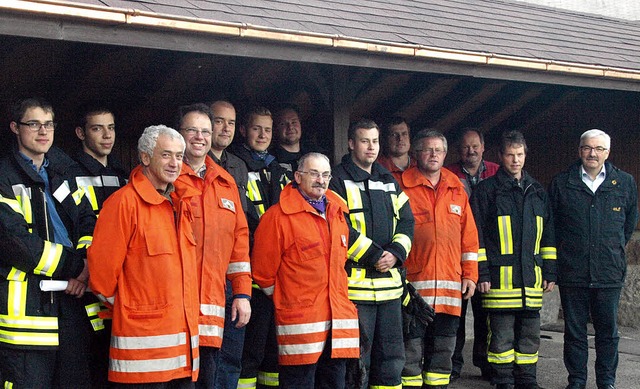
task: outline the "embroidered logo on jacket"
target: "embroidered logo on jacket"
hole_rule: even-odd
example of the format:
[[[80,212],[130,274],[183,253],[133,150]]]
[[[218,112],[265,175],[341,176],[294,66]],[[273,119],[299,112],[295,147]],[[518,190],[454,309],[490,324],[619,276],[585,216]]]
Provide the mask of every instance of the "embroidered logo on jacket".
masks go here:
[[[461,214],[462,210],[460,205],[454,204],[450,204],[450,212],[458,215],[461,216]]]
[[[233,201],[225,198],[222,198],[221,201],[223,208],[229,209],[230,210],[235,213],[236,212],[235,207],[235,205]]]

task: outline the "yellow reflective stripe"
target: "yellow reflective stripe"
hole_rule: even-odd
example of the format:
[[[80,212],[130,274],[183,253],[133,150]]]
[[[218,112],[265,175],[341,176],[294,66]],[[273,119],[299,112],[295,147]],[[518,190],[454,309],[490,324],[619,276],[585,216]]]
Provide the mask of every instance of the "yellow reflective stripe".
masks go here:
[[[548,260],[556,260],[557,258],[557,251],[556,247],[550,246],[545,246],[541,247],[540,252],[542,256],[543,259]]]
[[[482,305],[484,308],[503,309],[522,308],[523,302],[522,289],[518,288],[516,289],[492,289],[483,295]]]
[[[487,261],[486,249],[484,248],[480,248],[478,252],[478,262]]]
[[[0,315],[0,323],[4,326],[10,326],[22,327],[23,323],[27,328],[31,328],[27,322],[20,319],[26,317],[26,306],[28,281],[9,281],[8,285],[7,316]],[[45,323],[36,323],[40,325]]]
[[[412,241],[407,235],[399,233],[395,234],[392,241],[398,243],[404,248],[407,255],[410,251],[412,246]]]
[[[274,387],[279,386],[279,374],[276,372],[268,372],[260,371],[258,372],[257,383],[260,385],[268,386],[272,386]]]
[[[18,200],[14,199],[7,198],[0,195],[0,203],[4,203],[8,205],[14,212],[19,213],[19,214],[24,216],[23,211]]]
[[[542,270],[540,266],[536,265],[534,265],[535,282],[534,285],[535,288],[542,288],[542,281],[543,283],[542,274]]]
[[[79,239],[78,244],[76,247],[77,249],[81,249],[86,248],[92,244],[92,241],[93,237],[91,236],[83,236]]]
[[[402,389],[402,384],[398,384],[400,385],[371,385],[370,384],[369,389]]]
[[[90,319],[90,322],[94,331],[99,331],[104,329],[105,328],[103,319],[98,317],[96,318]]]
[[[422,376],[423,375],[416,375],[414,376],[402,376],[402,386],[405,387],[416,387],[421,388],[423,383]]]
[[[541,242],[544,225],[544,221],[542,217],[536,215],[536,239],[534,249],[534,254],[536,255],[540,253],[540,242]]]
[[[487,354],[488,356],[488,362],[491,363],[502,364],[506,364],[514,362],[515,356],[514,357],[515,352],[513,348],[502,353],[494,353],[490,351],[489,350]]]
[[[89,317],[98,315],[98,314],[101,310],[101,304],[98,302],[94,303],[93,303],[85,305],[85,310],[87,314]]]
[[[52,276],[58,265],[63,251],[63,246],[60,244],[53,243],[49,241],[44,241],[44,246],[42,254],[40,259],[37,265],[34,270],[34,274],[44,275],[50,277]]]
[[[85,194],[89,201],[94,211],[99,211],[97,197],[95,193],[95,189],[94,186],[88,186],[87,185]]]
[[[409,201],[409,197],[403,192],[401,192],[397,197],[395,204],[394,202],[395,207],[398,211],[397,213],[399,216],[399,212],[405,204]]]
[[[255,172],[249,172],[248,176],[249,178],[247,185],[247,195],[253,204],[256,209],[258,216],[261,217],[266,211],[260,191],[258,185],[260,178],[259,173]]]
[[[424,383],[428,386],[444,385],[448,385],[450,380],[450,374],[446,374],[431,372],[423,372],[423,377]]]
[[[12,281],[25,281],[26,277],[26,273],[14,267],[9,271],[7,278],[7,280]]]
[[[0,315],[0,325],[4,328],[13,328],[48,331],[57,331],[58,327],[58,321],[57,317],[23,316]],[[33,334],[38,334],[34,332],[29,332]]]
[[[361,210],[363,207],[362,195],[361,191],[363,191],[364,187],[362,183],[357,183],[349,180],[345,180],[344,183],[346,191],[346,198],[348,207],[350,211],[349,217],[352,227],[363,235],[367,235],[366,222],[362,211],[351,212],[355,210]]]
[[[42,346],[58,346],[59,342],[57,333],[48,333],[26,332],[10,331],[0,330],[0,342],[15,345]]]
[[[533,354],[527,354],[516,352],[515,353],[515,363],[519,365],[532,364],[533,364],[537,363],[538,359],[538,354],[537,352]]]
[[[372,244],[372,240],[365,235],[364,233],[360,233],[360,234],[353,244],[349,248],[347,252],[348,258],[356,262],[358,262],[366,252]]]
[[[13,389],[13,383],[9,381],[4,381],[4,389]]]
[[[251,377],[249,378],[240,378],[238,381],[237,389],[255,389],[257,386],[257,377]]]
[[[82,200],[82,196],[84,196],[85,192],[84,188],[80,187],[76,190],[76,191],[72,193],[72,197],[77,207],[81,202]]]
[[[513,287],[513,271],[512,266],[501,266],[500,269],[500,284],[499,289],[512,289]]]
[[[510,215],[505,215],[503,216],[498,216],[498,225],[500,241],[501,249],[501,254],[504,255],[509,254],[513,254],[513,245],[511,223],[511,219]]]

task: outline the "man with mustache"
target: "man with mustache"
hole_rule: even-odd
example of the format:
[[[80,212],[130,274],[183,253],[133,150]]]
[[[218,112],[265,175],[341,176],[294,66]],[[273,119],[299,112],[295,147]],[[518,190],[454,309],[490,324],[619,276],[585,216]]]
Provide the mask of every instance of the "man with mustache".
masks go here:
[[[555,219],[558,254],[558,280],[565,324],[564,339],[564,363],[568,373],[569,389],[582,389],[586,387],[588,354],[587,325],[590,317],[595,331],[596,371],[596,383],[599,389],[614,389],[618,357],[619,338],[617,324],[619,300],[626,273],[625,246],[631,237],[638,220],[637,197],[637,187],[633,177],[607,161],[611,148],[611,137],[603,131],[592,128],[581,135],[578,149],[579,161],[554,178],[549,189]]]
[[[355,307],[348,297],[347,275],[344,268],[347,255],[347,245],[349,230],[345,217],[348,208],[341,198],[327,189],[331,174],[329,159],[321,153],[310,153],[303,156],[294,175],[295,182],[284,187],[279,203],[273,206],[265,213],[256,232],[252,256],[253,279],[274,302],[280,369],[279,380],[281,389],[327,388],[340,389],[345,388],[346,358],[357,358],[359,354],[359,338],[357,314]]]
[[[475,128],[468,128],[462,131],[459,147],[460,161],[445,167],[458,176],[464,185],[467,193],[470,198],[474,189],[479,182],[494,175],[499,168],[498,164],[484,160],[483,156],[485,149],[484,137],[481,131]],[[491,368],[487,361],[487,342],[488,330],[486,320],[488,316],[481,303],[481,294],[477,293],[470,297],[474,320],[474,339],[472,356],[473,364],[481,369],[482,378],[489,380],[491,376]],[[456,337],[456,345],[452,359],[452,366],[451,381],[459,378],[464,362],[462,353],[465,344],[466,332],[465,321],[469,300],[463,300],[460,322]]]

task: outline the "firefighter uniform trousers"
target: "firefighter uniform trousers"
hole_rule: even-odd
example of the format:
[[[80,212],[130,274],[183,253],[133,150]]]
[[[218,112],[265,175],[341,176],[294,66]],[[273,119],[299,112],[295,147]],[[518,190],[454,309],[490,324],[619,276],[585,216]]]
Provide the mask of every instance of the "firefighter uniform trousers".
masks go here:
[[[489,316],[489,324],[490,332],[489,337],[488,360],[492,367],[495,383],[510,383],[515,382],[536,384],[536,370],[540,340],[540,316],[539,311],[522,310],[514,312],[502,312],[490,311]]]
[[[405,353],[406,361],[402,374],[404,388],[423,388],[423,382],[432,386],[448,385],[452,366],[451,356],[456,344],[456,331],[460,322],[459,317],[442,313],[437,313],[433,322],[427,328],[424,338],[405,339]]]

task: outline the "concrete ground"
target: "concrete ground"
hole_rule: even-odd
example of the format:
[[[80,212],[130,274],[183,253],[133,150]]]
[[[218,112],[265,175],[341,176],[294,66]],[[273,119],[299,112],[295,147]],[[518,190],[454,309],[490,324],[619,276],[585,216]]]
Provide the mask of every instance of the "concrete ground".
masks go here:
[[[563,362],[563,323],[560,321],[556,323],[543,325],[541,335],[541,346],[539,351],[538,372],[538,383],[541,389],[564,389],[567,384],[567,375]],[[616,389],[640,389],[640,329],[620,327],[619,362],[616,385]],[[480,370],[472,365],[471,358],[472,339],[467,339],[464,351],[465,364],[460,378],[449,385],[449,389],[488,389],[493,388],[487,381],[483,381],[480,376]],[[594,368],[595,354],[592,329],[590,329],[589,344],[590,348],[589,356],[587,389],[596,389]],[[473,334],[473,329],[468,327],[468,336]],[[474,321],[471,317],[467,322]]]

